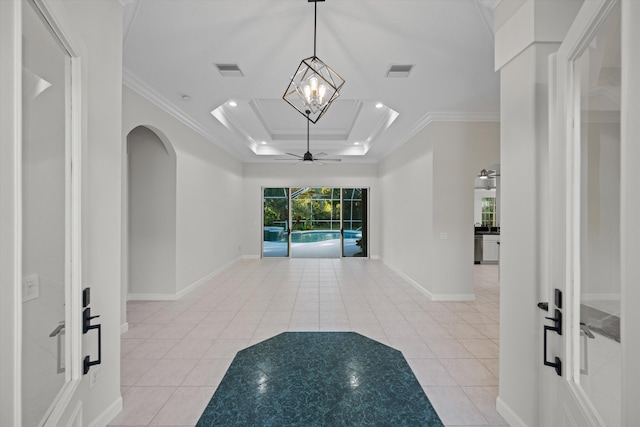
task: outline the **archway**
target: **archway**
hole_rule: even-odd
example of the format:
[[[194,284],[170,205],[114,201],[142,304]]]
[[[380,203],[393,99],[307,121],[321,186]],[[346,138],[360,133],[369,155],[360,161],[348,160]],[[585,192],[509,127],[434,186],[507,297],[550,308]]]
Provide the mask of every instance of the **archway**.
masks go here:
[[[126,139],[127,151],[126,201],[125,222],[127,248],[126,265],[127,299],[168,299],[176,293],[176,153],[166,137],[159,131],[146,126],[138,126],[129,132]]]

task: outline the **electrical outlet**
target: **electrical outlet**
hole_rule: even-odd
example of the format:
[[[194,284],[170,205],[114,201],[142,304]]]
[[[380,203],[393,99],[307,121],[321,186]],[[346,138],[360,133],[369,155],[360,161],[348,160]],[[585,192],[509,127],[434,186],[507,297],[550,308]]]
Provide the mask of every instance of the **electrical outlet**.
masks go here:
[[[30,274],[23,277],[22,286],[22,301],[24,302],[32,300],[39,298],[39,290],[40,286],[38,274]]]
[[[92,388],[98,383],[100,367],[98,366],[93,366],[90,371],[89,374],[89,387]]]

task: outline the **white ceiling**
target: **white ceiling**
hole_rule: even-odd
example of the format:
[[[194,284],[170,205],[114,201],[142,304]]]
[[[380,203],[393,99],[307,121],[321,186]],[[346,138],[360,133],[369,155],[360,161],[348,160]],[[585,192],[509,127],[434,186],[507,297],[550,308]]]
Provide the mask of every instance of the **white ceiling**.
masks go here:
[[[283,100],[282,96],[301,60],[313,55],[313,22],[314,4],[304,0],[120,0],[125,7],[124,38],[124,82],[244,162],[273,162],[287,151],[302,155],[306,150],[306,119]],[[497,120],[499,108],[499,77],[493,67],[492,8],[497,0],[328,0],[318,3],[317,55],[346,80],[340,97],[311,129],[311,153],[325,152],[346,162],[378,162],[433,120]],[[387,78],[387,70],[393,64],[412,64],[413,68],[408,78]],[[238,64],[244,77],[222,77],[214,64]],[[237,107],[228,105],[233,99]]]

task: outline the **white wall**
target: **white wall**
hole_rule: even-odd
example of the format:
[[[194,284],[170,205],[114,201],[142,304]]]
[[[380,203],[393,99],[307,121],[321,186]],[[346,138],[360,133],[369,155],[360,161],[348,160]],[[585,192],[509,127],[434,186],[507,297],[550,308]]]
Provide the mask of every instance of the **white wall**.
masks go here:
[[[128,249],[129,253],[128,264],[128,273],[129,294],[175,294],[176,290],[176,158],[175,151],[166,149],[158,136],[146,127],[140,126],[131,131],[127,137],[128,179],[129,183],[128,214]]]
[[[428,144],[422,145],[414,139],[401,147],[380,164],[380,184],[383,201],[381,205],[381,256],[388,265],[428,291],[431,286],[431,275],[433,264],[433,148]],[[420,138],[427,131],[424,130],[414,138]]]
[[[389,265],[403,273],[436,299],[473,299],[472,268],[473,264],[474,176],[486,165],[499,163],[499,127],[498,123],[474,122],[433,122],[380,164],[380,177],[382,192],[382,256]]]
[[[379,206],[381,199],[377,176],[378,169],[377,165],[365,164],[331,164],[324,166],[313,164],[309,165],[305,164],[294,166],[287,164],[259,164],[245,163],[244,168],[244,194],[242,224],[243,230],[242,251],[244,255],[254,257],[261,256],[261,244],[263,235],[262,226],[262,187],[342,187],[369,188],[369,256],[373,258],[377,257],[379,253],[380,218],[379,213]]]
[[[240,256],[242,219],[239,213],[243,211],[243,187],[242,164],[226,152],[166,112],[150,102],[125,85],[122,89],[123,97],[123,127],[122,142],[126,143],[126,135],[137,126],[145,126],[166,138],[165,145],[170,144],[175,150],[177,159],[176,170],[176,227],[175,292],[165,297],[174,298],[228,264]],[[125,190],[122,198],[126,198]]]

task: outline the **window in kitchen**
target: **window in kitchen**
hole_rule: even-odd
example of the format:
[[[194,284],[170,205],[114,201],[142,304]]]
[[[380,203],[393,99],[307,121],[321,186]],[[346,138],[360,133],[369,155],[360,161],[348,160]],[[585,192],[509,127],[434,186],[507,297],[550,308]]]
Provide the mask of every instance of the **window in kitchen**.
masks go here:
[[[491,227],[496,227],[495,221],[496,215],[496,197],[482,197],[482,226]]]

